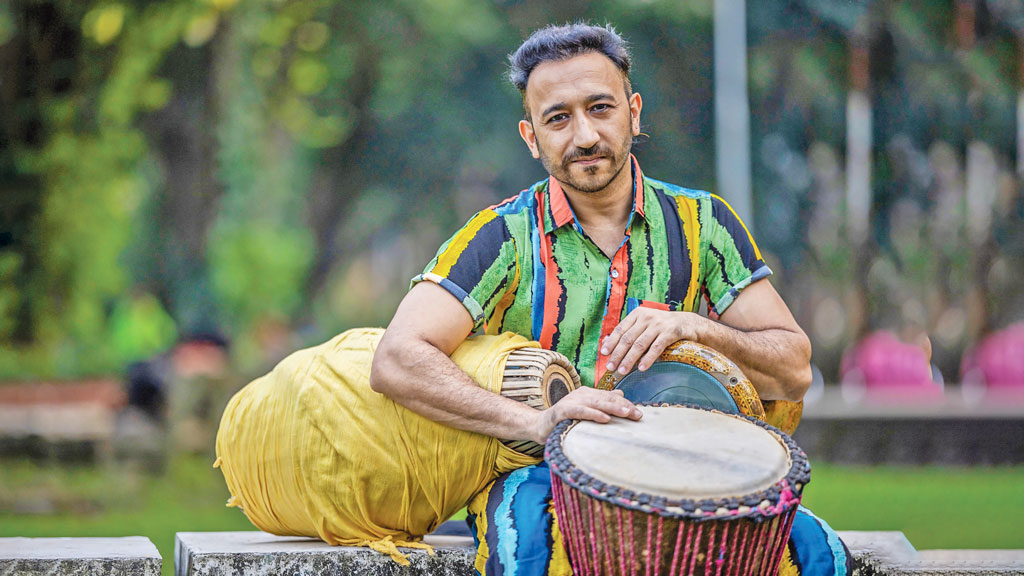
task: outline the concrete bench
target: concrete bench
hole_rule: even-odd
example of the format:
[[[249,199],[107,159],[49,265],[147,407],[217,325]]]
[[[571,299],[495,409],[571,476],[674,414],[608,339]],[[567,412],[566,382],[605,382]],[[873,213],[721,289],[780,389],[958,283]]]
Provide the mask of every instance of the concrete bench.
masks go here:
[[[245,532],[194,532],[177,534],[175,548],[175,575],[179,576],[278,575],[398,575],[465,576],[474,574],[473,563],[475,552],[470,538],[455,536],[427,536],[424,541],[434,547],[435,553],[432,557],[425,551],[408,549],[411,566],[401,567],[389,557],[367,548],[357,547],[333,547],[321,541],[295,537],[281,537],[255,531]]]
[[[136,536],[115,538],[0,538],[0,576],[160,576],[162,568],[162,559],[156,548],[148,538]]]
[[[910,576],[969,575],[973,576],[1024,575],[1024,550],[916,550],[901,532],[840,531],[839,535],[847,545],[854,557],[855,573],[861,576]]]
[[[281,537],[255,532],[177,533],[175,560],[175,576],[247,576],[283,574],[308,575],[358,574],[363,575],[405,575],[470,576],[475,574],[473,566],[474,553],[471,538],[455,536],[428,536],[426,542],[434,546],[436,554],[432,557],[423,551],[409,550],[410,567],[402,568],[385,556],[366,548],[332,547],[320,541],[291,537]],[[916,551],[901,532],[847,532],[839,532],[854,556],[855,574],[862,576],[995,575],[1024,574],[1024,550],[993,551],[949,550]]]

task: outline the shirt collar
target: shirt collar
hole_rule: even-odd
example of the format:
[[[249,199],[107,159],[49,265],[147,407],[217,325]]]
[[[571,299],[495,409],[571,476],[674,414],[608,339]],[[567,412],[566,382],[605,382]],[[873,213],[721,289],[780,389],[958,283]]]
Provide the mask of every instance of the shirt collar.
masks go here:
[[[571,222],[575,223],[577,230],[581,229],[564,191],[560,184],[553,176],[549,176],[547,197],[548,209],[543,226],[546,234]],[[632,212],[646,218],[644,211],[644,197],[643,174],[635,157],[630,153],[630,161],[633,178],[633,184],[634,200]],[[629,221],[633,221],[633,214],[631,214]]]

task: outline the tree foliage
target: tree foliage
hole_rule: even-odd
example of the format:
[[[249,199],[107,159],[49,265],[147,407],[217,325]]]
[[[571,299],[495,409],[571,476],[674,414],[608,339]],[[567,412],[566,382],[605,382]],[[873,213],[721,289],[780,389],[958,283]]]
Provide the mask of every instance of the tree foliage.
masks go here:
[[[72,375],[116,370],[128,359],[155,352],[193,330],[221,329],[243,344],[234,350],[258,350],[268,326],[284,326],[311,341],[352,325],[385,323],[412,276],[442,240],[476,210],[501,200],[545,175],[518,142],[519,96],[503,79],[506,56],[528,32],[544,24],[582,19],[613,22],[634,46],[634,87],[643,94],[646,140],[638,146],[645,171],[661,179],[714,190],[712,1],[484,2],[472,0],[9,0],[0,9],[0,377]],[[951,213],[934,192],[946,165],[963,166],[969,141],[986,141],[1004,176],[1015,154],[1014,126],[1020,11],[1003,0],[978,0],[977,41],[967,49],[955,46],[955,2],[942,0],[800,1],[785,3],[747,2],[756,234],[778,273],[778,283],[805,325],[834,326],[820,310],[834,310],[855,274],[843,236],[844,155],[851,34],[868,34],[871,48],[877,277],[891,268],[903,284],[878,284],[878,319],[898,317],[884,303],[929,302],[929,330],[964,298],[969,283],[947,279],[965,273],[971,263],[964,221],[931,217]],[[849,339],[816,336],[816,350],[839,352]],[[999,245],[1018,243],[1010,225],[994,220]],[[1007,215],[1020,210],[1019,194],[1004,193]],[[962,338],[949,341],[950,358],[966,344]]]

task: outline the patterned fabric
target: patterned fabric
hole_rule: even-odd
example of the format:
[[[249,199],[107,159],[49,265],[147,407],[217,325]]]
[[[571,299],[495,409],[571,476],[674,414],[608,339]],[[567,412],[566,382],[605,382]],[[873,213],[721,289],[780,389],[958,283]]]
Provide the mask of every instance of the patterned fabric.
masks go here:
[[[550,472],[546,462],[501,475],[473,499],[468,508],[467,522],[477,544],[476,571],[483,576],[567,576],[572,574],[552,504]],[[779,572],[779,576],[848,576],[852,574],[851,557],[845,545],[832,528],[801,505],[795,517],[789,542]]]
[[[532,575],[569,576],[572,572],[560,531],[554,518],[550,471],[546,461],[499,476],[469,503],[467,521],[477,547],[475,567],[478,574],[490,576],[528,576]]]
[[[599,355],[599,343],[637,305],[672,310],[696,311],[703,296],[713,318],[723,313],[745,286],[771,274],[749,232],[728,204],[716,195],[667,184],[644,176],[634,158],[630,158],[634,177],[634,204],[622,244],[609,259],[582,229],[558,181],[551,177],[513,197],[480,212],[450,238],[412,284],[425,280],[436,282],[460,300],[474,319],[474,329],[493,334],[511,331],[540,342],[543,347],[565,354],[578,369],[584,384],[592,387],[602,374],[608,359]]]
[[[792,527],[789,547],[792,562],[800,574],[814,576],[844,576],[853,575],[852,558],[846,546],[831,527],[804,507],[800,505]]]

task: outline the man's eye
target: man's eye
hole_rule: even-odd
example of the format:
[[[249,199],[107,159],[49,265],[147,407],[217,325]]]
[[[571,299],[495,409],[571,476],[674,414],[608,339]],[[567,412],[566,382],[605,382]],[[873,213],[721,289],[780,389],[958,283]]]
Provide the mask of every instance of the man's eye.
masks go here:
[[[552,123],[559,122],[566,120],[568,118],[568,114],[563,113],[553,116],[548,119],[548,123]]]
[[[592,111],[597,112],[602,112],[607,110],[611,107],[609,104],[599,103],[600,104],[595,104],[591,109]]]

